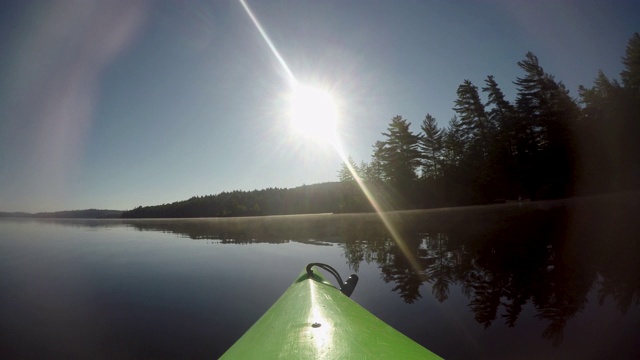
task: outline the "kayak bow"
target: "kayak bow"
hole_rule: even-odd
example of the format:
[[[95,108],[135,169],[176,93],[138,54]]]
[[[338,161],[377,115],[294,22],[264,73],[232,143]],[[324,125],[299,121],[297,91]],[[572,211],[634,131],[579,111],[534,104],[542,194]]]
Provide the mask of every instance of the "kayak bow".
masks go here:
[[[410,339],[363,308],[339,290],[328,282],[313,265],[319,266],[328,271],[322,264],[310,264],[269,310],[223,355],[221,359],[344,359],[440,359],[440,357]],[[344,285],[349,286],[350,278]],[[353,291],[354,283],[349,290]]]

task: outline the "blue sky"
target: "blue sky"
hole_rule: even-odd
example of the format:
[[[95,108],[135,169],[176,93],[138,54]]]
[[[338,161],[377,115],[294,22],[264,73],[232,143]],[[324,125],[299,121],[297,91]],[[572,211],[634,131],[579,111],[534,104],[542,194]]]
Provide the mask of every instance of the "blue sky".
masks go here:
[[[288,129],[285,97],[289,89],[286,74],[238,1],[187,1],[89,0],[85,1],[2,1],[0,10],[0,211],[44,211],[91,208],[130,209],[139,205],[161,204],[224,191],[290,187],[335,180],[341,159],[329,145],[302,140]],[[330,90],[340,107],[340,135],[345,150],[358,161],[369,159],[373,144],[395,114],[409,119],[417,133],[422,118],[429,112],[445,127],[451,117],[457,87],[467,78],[480,88],[487,75],[493,75],[509,98],[514,99],[514,79],[522,74],[516,64],[530,50],[536,54],[545,70],[564,82],[576,98],[578,84],[590,85],[599,69],[617,79],[628,38],[640,29],[640,3],[635,1],[269,1],[246,1],[298,81]]]

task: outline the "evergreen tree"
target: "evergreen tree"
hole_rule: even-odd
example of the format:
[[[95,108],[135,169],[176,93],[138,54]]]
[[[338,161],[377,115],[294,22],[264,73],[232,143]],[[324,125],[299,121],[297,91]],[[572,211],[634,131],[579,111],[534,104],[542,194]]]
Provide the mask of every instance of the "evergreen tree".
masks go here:
[[[559,145],[566,142],[567,133],[570,127],[570,123],[576,119],[578,108],[573,99],[569,96],[568,91],[561,82],[556,82],[553,76],[544,72],[543,68],[539,64],[538,59],[533,53],[527,52],[525,60],[517,63],[526,73],[525,78],[519,78],[513,83],[517,85],[518,94],[516,101],[518,111],[522,117],[530,119],[536,146],[535,151]]]
[[[374,163],[379,164],[383,177],[391,187],[395,191],[407,201],[414,186],[414,182],[416,178],[416,170],[420,163],[420,154],[417,148],[420,136],[414,134],[409,128],[411,124],[400,116],[395,116],[387,128],[387,132],[382,134],[387,139],[377,143],[374,147]]]
[[[341,167],[338,171],[338,178],[340,182],[346,182],[355,181],[355,176],[360,177],[360,170],[358,166],[350,155],[347,160],[348,164],[344,162],[341,163]],[[351,171],[354,170],[355,174]]]
[[[464,166],[463,173],[459,174],[461,186],[466,187],[470,191],[472,202],[479,203],[489,201],[496,197],[497,187],[495,167],[495,148],[497,127],[492,123],[478,94],[478,88],[466,79],[463,84],[458,87],[456,105],[455,110],[460,119],[460,130],[466,142],[466,152],[462,159]]]
[[[358,212],[367,211],[366,197],[364,195],[360,186],[356,183],[356,179],[361,179],[365,164],[358,166],[350,155],[346,162],[341,162],[341,167],[338,172],[338,177],[340,181],[342,196],[338,208],[340,212]]]
[[[497,140],[500,145],[505,146],[502,150],[513,155],[516,151],[515,141],[514,140],[516,136],[514,126],[515,108],[510,102],[505,99],[505,95],[499,87],[493,76],[489,75],[485,81],[486,86],[482,88],[482,91],[487,93],[488,100],[484,107],[491,109],[487,113],[490,122],[497,130]]]
[[[491,144],[490,151],[492,166],[494,170],[494,185],[496,189],[496,198],[512,198],[517,196],[517,192],[515,184],[515,168],[517,148],[516,115],[515,107],[505,99],[505,95],[499,87],[493,76],[488,76],[485,82],[486,86],[482,88],[483,92],[487,93],[488,100],[485,105],[488,110],[487,114],[490,122],[495,130],[495,136]]]
[[[601,70],[594,81],[593,87],[587,88],[581,86],[579,90],[580,100],[583,105],[581,127],[582,135],[580,184],[587,192],[636,189],[640,187],[640,163],[637,159],[637,155],[640,151],[640,124],[638,120],[640,116],[640,36],[636,32],[627,43],[626,56],[621,60],[625,66],[620,74],[622,85],[614,80],[609,80]]]
[[[438,126],[435,118],[429,114],[427,114],[421,126],[423,134],[418,141],[418,147],[421,153],[422,167],[422,178],[436,178],[440,176],[441,172],[441,156],[443,145],[443,132]]]
[[[367,181],[377,182],[381,182],[389,180],[386,173],[383,168],[383,159],[382,161],[385,146],[384,142],[379,140],[374,143],[373,148],[374,148],[371,160],[367,167],[366,175]]]
[[[419,136],[412,133],[410,129],[410,123],[405,119],[400,116],[395,116],[392,120],[387,129],[388,132],[382,134],[387,138],[383,142],[377,143],[375,157],[380,161],[385,179],[396,185],[406,184],[407,181],[415,180],[416,174],[415,170],[419,164],[419,154],[417,147]]]
[[[621,73],[621,79],[626,91],[628,91],[636,101],[640,100],[640,34],[634,33],[630,40],[628,42],[626,50],[626,56],[622,58],[622,62],[626,68]]]
[[[450,121],[447,129],[443,133],[443,151],[444,165],[449,171],[444,172],[450,172],[450,170],[457,168],[460,164],[465,153],[466,144],[466,140],[463,133],[462,127],[459,121],[455,115]]]
[[[583,106],[583,116],[585,121],[607,121],[607,116],[612,114],[612,104],[615,99],[622,96],[622,88],[618,82],[609,80],[602,70],[599,70],[594,82],[593,88],[587,88],[581,85],[579,88],[580,101]]]
[[[620,84],[599,72],[592,88],[580,87],[581,109],[563,84],[544,71],[537,57],[529,51],[518,65],[525,74],[515,80],[517,95],[513,103],[508,101],[493,76],[488,76],[482,89],[487,96],[486,104],[482,102],[477,88],[468,79],[458,87],[454,110],[456,114],[446,129],[440,129],[432,116],[428,114],[421,125],[422,134],[416,135],[409,130],[409,123],[399,115],[393,118],[382,141],[376,141],[371,161],[360,166],[361,178],[373,184],[392,201],[399,191],[409,195],[416,184],[416,169],[421,167],[420,189],[412,194],[424,200],[423,206],[431,206],[436,203],[461,204],[478,203],[521,196],[539,199],[572,195],[576,184],[580,184],[582,192],[637,189],[640,185],[640,162],[636,160],[640,149],[640,76],[640,35],[636,33],[630,38],[624,58]],[[340,178],[350,176],[342,168]],[[443,197],[436,202],[436,194]]]
[[[622,114],[623,132],[624,136],[621,140],[623,144],[622,155],[621,153],[623,167],[627,169],[627,173],[624,177],[623,181],[625,189],[636,189],[640,187],[640,162],[637,157],[640,152],[640,143],[638,140],[640,136],[640,35],[635,32],[628,42],[626,50],[626,54],[622,61],[625,67],[621,74],[621,78],[624,89],[624,103],[622,109],[625,112]]]
[[[537,151],[540,144],[538,138],[541,131],[541,109],[545,108],[547,100],[544,93],[545,87],[545,74],[543,68],[539,65],[538,58],[531,52],[526,53],[526,59],[518,62],[518,66],[526,73],[525,77],[517,79],[514,83],[517,87],[518,92],[516,100],[516,106],[520,116],[515,129],[518,135],[518,153],[521,161],[529,160]]]
[[[514,82],[517,86],[518,92],[516,103],[520,121],[516,127],[516,131],[521,137],[517,140],[519,161],[522,168],[530,170],[522,173],[520,182],[526,184],[529,192],[542,197],[554,197],[566,195],[569,189],[574,153],[573,144],[573,126],[577,120],[579,109],[573,99],[569,96],[568,91],[561,82],[556,82],[553,76],[544,72],[543,68],[539,64],[538,59],[533,53],[529,52],[524,60],[517,63],[525,72],[525,77],[519,78]]]
[[[491,138],[492,128],[490,124],[483,104],[480,99],[478,92],[478,88],[468,80],[466,80],[458,87],[457,92],[458,97],[455,102],[456,107],[453,108],[459,118],[461,131],[463,136],[470,146],[475,155],[481,159],[486,159],[488,155],[488,149]]]

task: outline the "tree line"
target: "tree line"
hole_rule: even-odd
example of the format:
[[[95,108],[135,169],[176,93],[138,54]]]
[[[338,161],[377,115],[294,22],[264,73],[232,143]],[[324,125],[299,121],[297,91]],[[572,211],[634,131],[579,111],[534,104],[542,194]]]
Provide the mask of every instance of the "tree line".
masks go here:
[[[408,303],[416,302],[428,288],[436,300],[444,303],[453,291],[461,291],[469,300],[468,305],[478,323],[486,328],[496,323],[503,323],[513,328],[526,307],[530,306],[538,319],[546,324],[541,336],[558,345],[562,342],[565,326],[586,309],[592,293],[597,295],[597,301],[601,306],[608,298],[622,315],[638,305],[640,268],[635,258],[640,244],[635,239],[639,229],[636,215],[638,208],[637,195],[631,198],[624,196],[605,196],[565,203],[546,210],[539,210],[535,206],[501,205],[489,211],[472,208],[461,208],[458,213],[441,211],[425,216],[420,214],[403,216],[402,244],[397,243],[382,224],[363,224],[357,221],[349,227],[345,227],[340,237],[345,243],[345,257],[351,269],[357,270],[361,262],[378,263],[383,281],[394,284],[393,290]],[[415,260],[409,262],[407,252]],[[580,216],[581,222],[571,221]]]
[[[620,314],[628,314],[640,300],[640,267],[637,259],[640,243],[636,240],[640,225],[636,218],[640,208],[639,195],[620,194],[549,203],[544,207],[534,204],[507,204],[490,207],[463,207],[444,211],[398,212],[389,214],[388,219],[398,231],[394,237],[376,214],[350,214],[305,216],[261,217],[242,219],[227,218],[200,222],[168,221],[133,221],[127,224],[141,231],[158,231],[177,234],[196,240],[213,240],[218,243],[228,244],[287,243],[292,241],[319,245],[336,244],[343,249],[343,256],[350,269],[358,273],[362,264],[374,263],[379,267],[382,280],[393,285],[392,290],[407,303],[415,303],[429,291],[437,301],[443,303],[461,291],[468,300],[468,306],[476,321],[486,328],[501,322],[511,327],[517,326],[520,316],[528,306],[545,325],[542,335],[556,345],[562,342],[564,327],[585,310],[588,300],[601,304],[611,300]],[[81,222],[79,226],[105,226],[101,222],[91,223]]]
[[[340,202],[341,196],[338,183],[321,183],[323,184],[306,185],[291,189],[268,188],[263,190],[223,192],[216,195],[196,196],[184,201],[180,201],[168,204],[152,206],[140,206],[122,213],[122,218],[179,218],[202,217],[230,217],[253,216],[295,214],[329,213],[334,211]]]
[[[514,102],[508,100],[493,76],[487,76],[481,89],[467,79],[458,87],[453,109],[455,113],[446,128],[440,128],[434,116],[426,115],[417,134],[410,129],[411,122],[399,115],[392,118],[382,139],[374,144],[370,161],[357,164],[349,157],[349,165],[343,164],[337,176],[343,184],[342,211],[367,211],[370,204],[356,184],[356,177],[363,181],[377,200],[389,209],[420,208],[501,202],[510,199],[548,199],[577,195],[630,190],[640,188],[640,163],[636,157],[640,152],[640,63],[640,35],[636,32],[628,42],[619,81],[607,78],[600,70],[591,88],[580,86],[578,99],[572,98],[563,83],[545,71],[537,57],[531,51],[517,64],[524,74],[513,81],[517,94]]]
[[[82,210],[73,210],[67,211],[45,212],[32,213],[22,212],[0,212],[0,218],[46,218],[69,219],[105,219],[120,218],[122,214],[122,211],[116,210],[86,209]]]
[[[420,133],[413,133],[408,120],[399,115],[392,118],[381,140],[375,142],[370,160],[358,164],[351,158],[338,171],[339,183],[316,184],[290,189],[271,188],[262,190],[225,192],[162,205],[139,207],[122,213],[123,218],[162,217],[223,217],[346,212],[369,212],[375,209],[355,179],[361,180],[383,210],[389,210],[482,204],[521,199],[549,199],[589,194],[640,189],[640,161],[636,158],[640,151],[640,112],[640,35],[636,32],[628,42],[619,81],[610,79],[600,70],[591,88],[580,86],[578,98],[572,98],[563,83],[544,70],[538,58],[530,52],[517,64],[524,74],[513,81],[516,91],[515,101],[509,101],[493,76],[488,76],[480,88],[467,79],[458,87],[453,109],[454,115],[446,127],[440,127],[434,117],[428,113],[420,125]],[[14,213],[4,213],[0,216],[22,216]],[[105,217],[118,217],[115,211]],[[90,213],[88,217],[106,215]],[[79,216],[78,212],[64,216]]]

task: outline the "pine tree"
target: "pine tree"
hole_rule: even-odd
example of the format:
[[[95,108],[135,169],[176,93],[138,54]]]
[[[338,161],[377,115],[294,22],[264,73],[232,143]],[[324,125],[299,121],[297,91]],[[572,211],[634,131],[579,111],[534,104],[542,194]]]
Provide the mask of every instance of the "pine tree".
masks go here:
[[[632,96],[636,101],[640,101],[640,34],[634,33],[630,40],[628,42],[626,50],[626,56],[621,59],[625,67],[625,69],[620,73],[621,77],[622,83],[625,88]]]
[[[525,72],[525,77],[519,78],[514,82],[518,88],[516,104],[519,115],[516,130],[521,136],[517,139],[519,161],[523,168],[530,169],[529,173],[522,173],[521,182],[529,182],[529,191],[539,191],[546,188],[539,196],[546,197],[553,197],[567,195],[572,170],[574,153],[573,142],[573,127],[577,120],[579,112],[579,108],[568,92],[562,82],[556,82],[553,76],[544,72],[535,55],[529,51],[524,60],[517,63]]]
[[[490,153],[492,166],[495,174],[494,180],[495,196],[497,198],[515,197],[517,191],[513,190],[516,181],[514,172],[517,152],[517,141],[518,135],[516,131],[516,113],[515,108],[510,102],[505,99],[505,95],[499,87],[493,76],[488,76],[485,82],[486,86],[481,89],[487,94],[488,101],[485,105],[488,110],[487,114],[490,122],[495,129],[495,137],[491,143]]]
[[[361,174],[362,179],[366,182],[373,183],[377,183],[381,182],[383,177],[380,165],[378,161],[373,159],[368,163],[361,161],[359,166]]]
[[[418,147],[421,153],[422,167],[422,177],[427,178],[436,178],[440,176],[441,172],[441,154],[443,146],[443,132],[438,126],[435,118],[429,114],[427,114],[421,126],[423,134],[418,141]]]
[[[540,145],[539,134],[542,129],[541,118],[542,109],[546,107],[546,97],[544,93],[546,83],[544,69],[539,65],[538,58],[531,52],[526,53],[526,59],[518,62],[518,66],[523,69],[526,75],[522,78],[518,78],[514,83],[517,87],[518,92],[516,100],[516,105],[519,115],[515,130],[518,135],[518,151],[520,159],[527,158],[534,156]]]
[[[444,164],[448,170],[452,170],[460,166],[462,160],[465,154],[465,150],[467,145],[459,120],[454,116],[450,121],[447,129],[443,133],[443,152]]]
[[[621,84],[614,80],[609,80],[600,70],[591,88],[580,87],[579,92],[582,105],[583,103],[581,128],[584,140],[582,141],[583,171],[582,182],[587,191],[605,191],[640,188],[640,163],[637,159],[637,155],[640,151],[640,120],[640,61],[640,35],[636,32],[628,42],[625,56],[622,60],[625,69],[620,73]]]
[[[338,171],[338,178],[340,182],[348,182],[355,181],[355,177],[360,177],[360,170],[358,166],[350,155],[347,160],[348,164],[344,162],[341,163],[341,167]]]
[[[499,87],[493,76],[489,75],[485,81],[486,86],[482,88],[482,91],[487,93],[488,100],[484,107],[491,109],[487,113],[490,122],[497,130],[497,140],[500,145],[504,146],[503,150],[511,154],[515,153],[515,131],[514,126],[515,108],[510,102],[505,99],[505,95]]]
[[[385,142],[379,140],[374,143],[373,148],[373,152],[371,161],[369,165],[368,173],[371,180],[387,181],[391,180],[390,179],[388,172],[384,170],[384,162],[383,158],[385,157]]]
[[[388,132],[381,134],[387,138],[377,145],[376,158],[380,161],[385,178],[395,184],[403,183],[414,179],[416,174],[415,170],[419,164],[419,154],[417,147],[419,136],[412,133],[409,128],[411,124],[400,116],[395,116],[392,120],[387,129]]]
[[[484,160],[488,155],[488,148],[491,138],[492,128],[490,124],[483,104],[479,96],[477,87],[467,80],[458,87],[457,93],[458,97],[455,102],[456,106],[452,109],[457,113],[459,119],[462,135],[469,143],[475,153],[474,155]]]
[[[387,138],[383,141],[378,141],[374,147],[373,163],[378,164],[383,175],[383,179],[388,183],[393,191],[400,195],[400,201],[405,204],[409,203],[409,197],[414,186],[416,178],[416,170],[420,163],[420,154],[417,148],[418,141],[420,137],[414,134],[409,128],[411,123],[399,116],[395,116],[387,128],[387,132],[381,134]]]
[[[607,116],[611,115],[611,107],[614,99],[616,99],[622,96],[622,88],[618,82],[609,80],[602,70],[599,70],[593,86],[592,88],[587,88],[581,85],[579,88],[579,93],[580,101],[583,105],[583,117],[588,121],[607,121]]]

